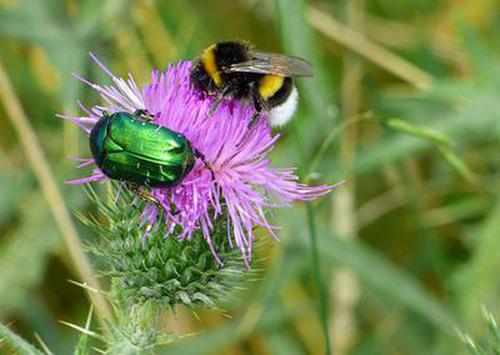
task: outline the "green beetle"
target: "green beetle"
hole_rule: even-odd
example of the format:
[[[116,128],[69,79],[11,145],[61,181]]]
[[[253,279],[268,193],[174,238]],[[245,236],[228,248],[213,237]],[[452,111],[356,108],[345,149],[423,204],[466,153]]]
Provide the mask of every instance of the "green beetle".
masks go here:
[[[131,187],[137,190],[142,186],[151,187],[171,187],[181,182],[193,169],[196,159],[199,158],[208,166],[202,154],[192,147],[189,141],[181,134],[151,122],[151,116],[144,110],[138,110],[132,114],[125,112],[117,112],[110,115],[105,113],[92,129],[90,133],[90,148],[96,164],[107,177],[125,182]]]

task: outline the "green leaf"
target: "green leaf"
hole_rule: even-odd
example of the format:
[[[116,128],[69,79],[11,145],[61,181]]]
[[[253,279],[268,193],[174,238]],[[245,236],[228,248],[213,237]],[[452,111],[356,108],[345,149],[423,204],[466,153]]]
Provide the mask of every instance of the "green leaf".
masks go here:
[[[172,355],[179,354],[185,355],[190,354],[198,354],[207,352],[207,349],[215,353],[226,346],[244,339],[250,334],[242,331],[241,322],[236,321],[232,321],[225,325],[217,328],[207,330],[193,336],[186,337],[186,339],[177,341],[172,344],[158,350],[158,354]],[[298,307],[294,309],[286,309],[278,307],[274,307],[265,313],[262,318],[258,320],[252,330],[256,332],[261,331],[265,332],[269,330],[274,329],[296,317],[301,315],[306,309],[303,307]]]
[[[41,0],[36,2],[23,0],[17,2],[15,7],[4,9],[0,9],[0,33],[18,38],[22,40],[31,41],[39,43],[58,42],[64,38],[65,32],[54,20],[52,16],[53,14],[48,7],[48,1]]]
[[[392,119],[382,120],[382,124],[383,123],[390,128],[403,133],[411,135],[418,138],[423,139],[437,145],[451,146],[453,143],[451,139],[447,136],[439,131],[429,127],[416,125],[404,120],[394,118]]]
[[[267,335],[272,354],[281,355],[298,355],[303,354],[299,341],[293,333],[289,334],[284,330],[279,329],[269,332]]]
[[[453,150],[448,147],[443,146],[438,148],[438,151],[444,160],[466,180],[471,183],[475,183],[477,180],[475,175],[464,160],[459,157]]]
[[[312,109],[312,118],[308,120],[308,124],[321,125],[322,128],[329,127],[335,117],[331,112],[335,112],[333,102],[335,92],[332,87],[326,80],[328,76],[324,69],[317,49],[315,43],[313,33],[307,22],[306,16],[307,10],[305,1],[301,0],[276,0],[277,20],[282,38],[282,42],[285,50],[288,54],[302,57],[312,63],[314,67],[315,73],[314,77],[302,79],[298,83],[303,89],[303,95],[306,101]]]
[[[495,139],[500,137],[500,106],[498,100],[498,93],[494,93],[488,90],[481,94],[476,89],[476,93],[479,97],[472,100],[466,99],[459,112],[453,109],[442,112],[431,113],[425,112],[424,116],[414,108],[409,106],[402,110],[400,115],[411,119],[425,122],[428,116],[440,117],[433,122],[434,129],[462,145],[481,139]],[[355,174],[364,174],[372,172],[392,162],[400,161],[410,156],[416,156],[430,150],[435,146],[428,141],[420,139],[411,140],[404,136],[398,135],[394,135],[385,137],[377,142],[359,150],[354,164]],[[342,171],[335,167],[330,170],[330,176],[342,176]],[[419,106],[427,105],[427,101],[418,101]],[[467,83],[457,84],[466,87]],[[439,86],[435,89],[439,92]],[[447,100],[453,100],[450,96]]]
[[[27,355],[45,355],[35,347],[19,336],[13,332],[7,327],[4,324],[0,323],[0,338],[13,348],[18,354]]]
[[[453,142],[448,136],[433,128],[420,125],[415,125],[407,121],[399,119],[388,119],[386,120],[381,120],[386,126],[399,132],[405,133],[428,142],[428,143],[436,145],[438,152],[445,161],[465,179],[472,183],[475,182],[475,175],[467,165],[465,161],[460,158],[452,149]]]
[[[16,202],[19,201],[31,186],[32,180],[31,174],[27,173],[24,174],[12,173],[12,166],[11,161],[9,161],[0,155],[0,164],[8,169],[0,173],[0,227],[4,227],[8,223],[15,213]]]
[[[20,216],[21,225],[11,231],[4,242],[0,244],[0,270],[2,270],[2,277],[0,277],[0,310],[0,316],[7,311],[14,311],[22,309],[24,304],[30,300],[33,290],[42,279],[51,253],[60,245],[59,235],[52,221],[50,213],[42,196],[32,191],[30,198],[25,199]],[[29,259],[29,267],[25,266]]]
[[[484,222],[478,228],[471,231],[470,236],[475,241],[473,256],[464,269],[459,275],[459,301],[465,319],[472,329],[479,322],[481,305],[493,305],[497,304],[500,285],[498,274],[500,267],[500,259],[497,254],[500,249],[500,240],[499,236],[500,226],[500,201],[492,211]]]
[[[358,242],[349,242],[343,239],[333,237],[328,239],[322,238],[323,244],[321,249],[324,253],[323,260],[334,261],[356,273],[358,278],[370,286],[378,290],[400,304],[414,311],[430,322],[437,328],[447,334],[454,335],[454,327],[455,321],[450,315],[449,311],[438,301],[424,290],[421,285],[410,276],[393,265],[380,255],[366,246]]]
[[[474,27],[463,18],[459,18],[456,22],[459,31],[462,37],[462,44],[470,60],[470,63],[474,71],[478,76],[482,84],[490,85],[496,88],[498,78],[500,78],[499,61],[494,51],[487,47],[482,40]]]

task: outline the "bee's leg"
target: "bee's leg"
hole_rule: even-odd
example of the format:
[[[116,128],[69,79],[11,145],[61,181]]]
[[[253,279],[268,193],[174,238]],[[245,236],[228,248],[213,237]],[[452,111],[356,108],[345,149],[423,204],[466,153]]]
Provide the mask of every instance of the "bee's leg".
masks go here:
[[[210,108],[210,109],[208,114],[210,118],[215,112],[219,105],[227,94],[231,91],[232,87],[231,84],[226,84],[221,91],[216,97]]]
[[[264,103],[262,99],[260,97],[255,91],[256,90],[252,90],[252,98],[254,105],[255,111],[248,124],[248,129],[250,129],[256,125],[259,121],[260,116],[263,110]]]
[[[210,117],[214,114],[216,110],[223,98],[223,95],[221,94],[219,94],[214,101],[211,106],[209,110],[208,116]]]
[[[260,115],[262,111],[263,110],[259,109],[255,111],[255,112],[251,118],[248,124],[248,129],[250,129],[254,127],[259,121]]]
[[[147,121],[151,121],[154,119],[154,115],[149,112],[148,110],[144,109],[138,109],[132,113],[132,116],[134,119]]]

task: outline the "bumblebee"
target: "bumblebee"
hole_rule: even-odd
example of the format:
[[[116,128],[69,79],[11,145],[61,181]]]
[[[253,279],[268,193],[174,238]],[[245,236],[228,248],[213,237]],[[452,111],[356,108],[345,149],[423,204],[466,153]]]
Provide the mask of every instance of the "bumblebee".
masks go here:
[[[313,76],[313,66],[302,58],[273,53],[258,52],[253,50],[249,43],[236,41],[229,41],[213,44],[206,48],[193,66],[191,72],[191,82],[194,88],[205,94],[215,98],[210,113],[214,112],[221,101],[225,98],[239,99],[251,102],[255,108],[255,113],[250,122],[250,126],[256,122],[262,112],[267,113],[269,121],[272,126],[283,126],[291,119],[298,103],[298,93],[293,81],[294,76]]]

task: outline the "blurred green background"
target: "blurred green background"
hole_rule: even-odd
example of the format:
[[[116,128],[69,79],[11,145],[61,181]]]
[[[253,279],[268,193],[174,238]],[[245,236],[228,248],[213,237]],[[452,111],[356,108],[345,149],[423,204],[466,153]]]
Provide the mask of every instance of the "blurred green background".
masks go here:
[[[69,232],[55,222],[58,213],[91,209],[82,187],[66,186],[63,181],[83,175],[67,157],[89,155],[84,135],[73,125],[56,118],[55,113],[78,113],[77,99],[88,105],[99,104],[98,97],[70,75],[75,72],[102,84],[110,81],[87,55],[91,50],[119,77],[131,72],[139,83],[148,82],[152,68],[165,69],[169,62],[194,58],[207,44],[224,39],[247,39],[260,49],[299,55],[315,63],[316,77],[298,80],[302,100],[296,119],[285,128],[273,156],[275,166],[297,166],[301,177],[315,183],[347,181],[329,196],[320,200],[308,216],[304,203],[280,210],[274,218],[281,227],[281,243],[266,242],[259,252],[266,261],[256,281],[238,296],[224,315],[217,311],[199,311],[199,319],[180,308],[175,315],[165,315],[165,330],[191,335],[166,349],[166,353],[280,354],[320,354],[326,350],[321,321],[329,323],[329,340],[336,354],[458,354],[466,352],[457,330],[468,331],[480,343],[485,337],[482,305],[498,316],[500,303],[500,169],[500,2],[493,0],[367,0],[307,1],[299,0],[125,1],[117,0],[0,0],[0,63],[7,76],[0,79],[0,321],[33,343],[37,332],[55,354],[69,354],[79,334],[58,321],[83,324],[90,305],[83,290],[67,281],[78,279],[63,236]],[[309,226],[316,226],[322,281],[327,297],[318,315],[319,296],[313,275]],[[89,232],[73,217],[79,237],[83,240]],[[54,199],[53,182],[65,199],[63,204]],[[48,166],[54,177],[33,173]],[[29,121],[22,125],[19,102]]]

